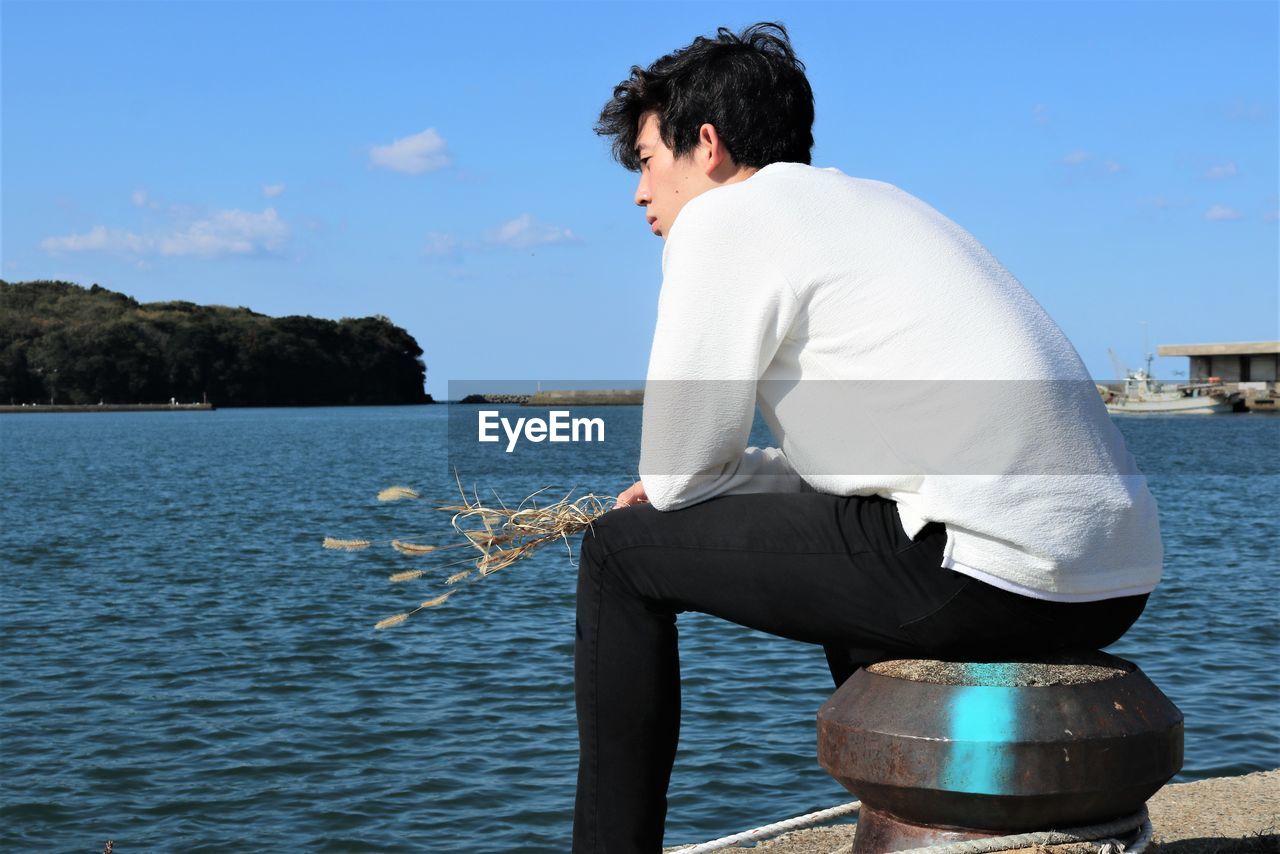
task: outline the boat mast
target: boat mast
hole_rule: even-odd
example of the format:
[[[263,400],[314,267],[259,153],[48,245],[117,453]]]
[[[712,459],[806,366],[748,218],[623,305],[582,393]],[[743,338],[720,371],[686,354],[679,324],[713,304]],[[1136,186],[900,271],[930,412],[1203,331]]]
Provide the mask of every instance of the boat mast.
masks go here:
[[[1143,339],[1144,337],[1143,351],[1145,356],[1146,370],[1146,378],[1149,380],[1153,379],[1152,370],[1153,355],[1150,351],[1149,342],[1148,321],[1139,321],[1143,328]]]

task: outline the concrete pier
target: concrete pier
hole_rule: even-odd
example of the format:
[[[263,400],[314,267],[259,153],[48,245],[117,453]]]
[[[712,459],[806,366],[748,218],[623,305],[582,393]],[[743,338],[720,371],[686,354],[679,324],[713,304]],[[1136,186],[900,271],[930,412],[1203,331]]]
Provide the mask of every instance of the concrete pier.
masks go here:
[[[644,389],[571,389],[569,390],[551,390],[539,391],[533,394],[499,393],[470,394],[456,402],[464,404],[501,404],[539,407],[558,406],[643,405]]]

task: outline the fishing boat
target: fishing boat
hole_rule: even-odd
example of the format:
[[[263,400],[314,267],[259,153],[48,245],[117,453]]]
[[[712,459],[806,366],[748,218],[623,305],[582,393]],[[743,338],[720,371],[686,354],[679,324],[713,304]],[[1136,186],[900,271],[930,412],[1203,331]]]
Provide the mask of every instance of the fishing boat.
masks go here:
[[[1147,353],[1145,370],[1124,371],[1124,383],[1119,391],[1099,386],[1108,412],[1115,414],[1216,414],[1233,412],[1233,404],[1227,392],[1219,383],[1197,383],[1178,385],[1161,383],[1151,376],[1153,354]]]

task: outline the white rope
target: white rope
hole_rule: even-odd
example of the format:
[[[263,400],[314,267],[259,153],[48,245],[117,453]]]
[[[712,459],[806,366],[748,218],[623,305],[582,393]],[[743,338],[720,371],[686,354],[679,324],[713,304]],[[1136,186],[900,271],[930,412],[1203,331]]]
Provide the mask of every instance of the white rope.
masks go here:
[[[740,843],[760,840],[801,828],[822,823],[857,812],[861,806],[861,801],[854,801],[846,804],[814,812],[689,847],[678,849],[678,854],[703,854],[732,847],[737,847]]]
[[[1059,831],[1035,832],[913,849],[900,854],[987,854],[1035,846],[1085,842],[1096,842],[1100,845],[1098,854],[1143,854],[1152,839],[1153,828],[1144,805],[1136,814],[1123,819]],[[811,813],[677,850],[674,854],[704,854],[775,836],[790,831],[822,823],[857,812],[861,807],[859,800],[847,804]],[[1140,829],[1137,836],[1129,846],[1114,837],[1132,832],[1135,828]]]
[[[1144,805],[1137,813],[1125,818],[1108,822],[1056,831],[1036,832],[974,840],[949,844],[911,849],[900,854],[980,854],[985,854],[1035,846],[1101,841],[1103,852],[1110,850],[1114,852],[1118,845],[1120,854],[1137,854],[1146,848],[1146,843],[1129,849],[1112,837],[1130,832],[1141,825],[1145,831],[1150,822]]]

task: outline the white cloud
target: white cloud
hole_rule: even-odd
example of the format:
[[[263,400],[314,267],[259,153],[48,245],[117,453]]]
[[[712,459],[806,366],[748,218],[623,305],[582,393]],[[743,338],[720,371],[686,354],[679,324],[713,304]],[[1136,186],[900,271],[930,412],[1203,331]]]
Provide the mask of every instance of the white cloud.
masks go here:
[[[1031,116],[1034,123],[1041,126],[1048,126],[1051,122],[1051,118],[1047,106],[1043,104],[1036,104],[1032,110]]]
[[[1204,177],[1210,179],[1223,179],[1236,176],[1238,173],[1237,164],[1233,160],[1222,164],[1217,164],[1210,167],[1206,172]]]
[[[1125,165],[1116,159],[1103,157],[1082,149],[1074,149],[1059,159],[1059,163],[1082,175],[1097,177],[1101,175],[1113,175],[1125,171]]]
[[[1223,221],[1230,221],[1242,219],[1243,215],[1238,211],[1229,207],[1215,204],[1206,211],[1204,215],[1205,220],[1212,222]]]
[[[273,198],[279,196],[285,191],[286,187],[285,183],[277,183],[273,184],[263,185],[262,190],[262,195],[267,198]]]
[[[41,241],[40,247],[50,253],[106,251],[138,256],[202,257],[207,258],[269,254],[282,248],[289,234],[288,226],[271,207],[257,213],[235,209],[221,210],[166,232],[139,233],[96,225],[86,233],[47,237]]]
[[[435,232],[427,232],[424,248],[425,254],[433,256],[449,256],[454,254],[459,247],[459,241],[457,237],[449,233]]]
[[[538,246],[579,242],[580,238],[569,229],[543,222],[530,214],[525,213],[485,232],[479,239],[448,232],[431,231],[426,233],[422,249],[423,256],[458,260],[465,254],[508,249],[523,250]]]
[[[1149,202],[1151,206],[1159,210],[1168,210],[1182,208],[1187,206],[1192,203],[1186,199],[1182,199],[1170,198],[1163,195],[1159,195],[1150,199]]]
[[[445,141],[434,128],[429,128],[419,133],[398,139],[386,145],[373,145],[370,150],[370,160],[373,165],[408,174],[419,174],[443,168],[451,164]]]
[[[1246,101],[1238,96],[1226,108],[1225,115],[1229,120],[1238,121],[1256,121],[1267,117],[1269,111],[1259,102]]]
[[[115,247],[124,248],[128,237],[136,237],[123,232],[109,232],[104,226],[96,225],[88,233],[44,238],[41,242],[40,247],[50,252],[73,252],[103,250]]]
[[[131,194],[131,200],[134,206],[152,209],[158,209],[162,207],[160,201],[153,198],[143,189],[136,189]]]
[[[195,255],[205,257],[225,255],[247,255],[273,252],[280,249],[288,235],[288,227],[279,217],[274,208],[266,208],[260,214],[236,209],[216,211],[211,217],[193,222],[186,230],[162,236],[159,241],[159,254],[172,256]]]
[[[522,249],[540,245],[569,242],[574,242],[579,239],[570,230],[539,221],[530,214],[525,213],[489,232],[486,240],[494,245],[517,249]]]

